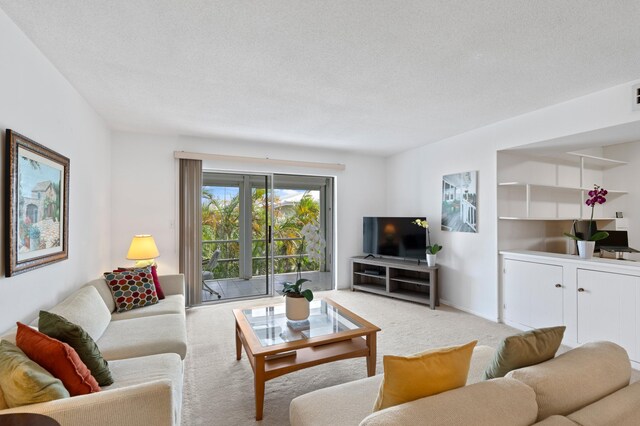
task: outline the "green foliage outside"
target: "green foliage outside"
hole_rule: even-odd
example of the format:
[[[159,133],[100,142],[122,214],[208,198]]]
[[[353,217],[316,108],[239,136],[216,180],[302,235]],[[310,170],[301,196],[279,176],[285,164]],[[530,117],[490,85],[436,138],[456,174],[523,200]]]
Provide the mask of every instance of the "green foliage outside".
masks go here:
[[[226,200],[215,196],[213,188],[204,187],[202,191],[202,225],[203,259],[208,260],[216,249],[221,249],[220,260],[217,267],[212,271],[216,279],[239,277],[239,229],[240,201],[238,195]],[[273,233],[275,258],[274,263],[275,274],[296,272],[296,262],[302,240],[300,230],[308,223],[319,222],[320,214],[320,205],[307,190],[299,201],[282,203],[278,196],[274,197]],[[265,211],[265,189],[252,189],[252,230],[253,234],[252,255],[252,275],[258,276],[267,274],[267,264],[265,259],[267,227]],[[302,271],[317,271],[320,267],[319,261],[303,257]],[[207,241],[229,241],[233,242],[224,242],[207,243]],[[292,256],[280,258],[279,255]]]

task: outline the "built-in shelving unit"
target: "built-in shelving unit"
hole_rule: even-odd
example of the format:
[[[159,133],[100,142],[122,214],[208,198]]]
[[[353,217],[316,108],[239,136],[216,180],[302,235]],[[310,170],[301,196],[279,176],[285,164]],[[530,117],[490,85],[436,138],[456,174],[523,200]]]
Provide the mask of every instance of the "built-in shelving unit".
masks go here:
[[[423,262],[398,260],[394,259],[355,257],[351,259],[352,265],[352,281],[351,286],[352,290],[363,291],[429,305],[433,310],[439,304],[438,293],[438,267],[429,267]]]
[[[628,162],[574,152],[568,152],[558,157],[566,159],[578,159],[579,186],[553,185],[519,181],[507,181],[498,183],[498,187],[506,189],[513,188],[521,188],[525,193],[519,193],[524,206],[516,213],[524,213],[521,215],[505,214],[499,215],[499,220],[558,221],[584,219],[589,212],[583,202],[588,192],[592,189],[589,182],[585,182],[585,168],[593,166],[602,169],[624,165]],[[568,198],[570,193],[574,193],[576,210],[578,214],[571,216],[560,214],[544,216],[532,214],[532,203],[538,202],[541,192],[548,198],[548,191],[557,192],[556,199],[567,204],[572,204],[574,198]],[[607,189],[610,197],[624,196],[629,191],[618,189]],[[606,221],[613,221],[615,217],[598,217],[593,220]]]

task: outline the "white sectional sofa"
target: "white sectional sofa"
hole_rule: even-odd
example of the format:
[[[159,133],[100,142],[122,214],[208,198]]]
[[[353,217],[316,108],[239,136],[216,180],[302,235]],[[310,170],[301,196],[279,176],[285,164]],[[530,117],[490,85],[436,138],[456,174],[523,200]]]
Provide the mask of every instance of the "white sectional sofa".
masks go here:
[[[494,350],[483,345],[474,349],[467,386],[391,407],[371,413],[383,375],[376,376],[315,391],[295,398],[290,404],[290,421],[292,426],[353,426],[430,425],[526,426],[530,425],[553,426],[601,426],[612,425],[623,426],[640,425],[640,382],[629,385],[631,374],[630,362],[626,350],[610,342],[597,342],[581,346],[544,363],[512,371],[504,378],[481,381],[483,371],[493,356]]]
[[[183,377],[183,361],[186,355],[187,344],[184,287],[184,278],[182,274],[159,276],[160,283],[166,297],[157,304],[120,313],[115,312],[115,305],[106,281],[102,278],[91,281],[57,305],[45,310],[55,313],[80,326],[95,340],[104,358],[108,361],[114,382],[96,393],[8,409],[0,389],[0,415],[27,412],[47,415],[65,426],[119,426],[131,424],[143,424],[163,426],[180,425]],[[15,343],[15,330],[1,337]],[[37,318],[31,325],[37,327]]]

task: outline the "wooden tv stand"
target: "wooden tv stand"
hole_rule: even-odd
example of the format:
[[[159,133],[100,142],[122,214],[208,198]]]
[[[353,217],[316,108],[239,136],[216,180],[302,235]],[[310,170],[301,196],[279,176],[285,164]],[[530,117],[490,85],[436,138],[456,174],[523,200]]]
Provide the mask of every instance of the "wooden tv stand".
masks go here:
[[[438,266],[430,267],[425,262],[409,261],[384,258],[363,258],[365,256],[351,257],[352,273],[351,287],[352,291],[358,290],[429,305],[433,310],[439,304],[438,283]]]

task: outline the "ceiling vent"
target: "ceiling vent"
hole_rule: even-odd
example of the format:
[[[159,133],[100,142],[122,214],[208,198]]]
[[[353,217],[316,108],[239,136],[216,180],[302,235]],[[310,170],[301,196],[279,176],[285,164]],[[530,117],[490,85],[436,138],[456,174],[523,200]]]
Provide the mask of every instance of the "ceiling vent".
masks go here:
[[[637,84],[632,87],[633,93],[632,92],[633,98],[632,110],[636,111],[640,111],[640,84]]]

